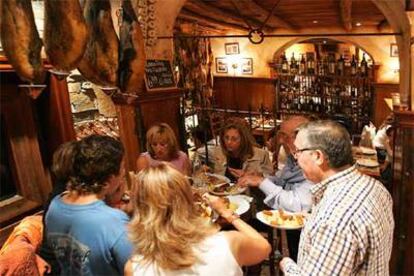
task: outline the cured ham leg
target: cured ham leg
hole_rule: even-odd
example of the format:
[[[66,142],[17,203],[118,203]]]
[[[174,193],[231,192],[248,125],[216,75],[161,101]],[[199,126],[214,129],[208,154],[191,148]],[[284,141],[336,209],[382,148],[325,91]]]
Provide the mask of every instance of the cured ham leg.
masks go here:
[[[123,92],[136,94],[143,91],[145,65],[146,59],[144,45],[144,40],[140,26],[131,4],[130,0],[123,0],[123,19],[120,31],[120,48],[119,79],[119,87]]]
[[[84,3],[83,14],[90,31],[90,37],[83,57],[78,66],[79,70],[84,77],[93,83],[104,86],[116,86],[117,82],[118,59],[119,43],[113,24],[111,14],[110,0],[86,0]]]
[[[67,72],[76,68],[85,51],[88,40],[88,29],[83,16],[79,0],[45,0],[44,4],[45,8],[44,37],[45,50],[51,64],[58,70]]]
[[[0,33],[2,46],[10,64],[11,64],[21,79],[35,83],[39,83],[43,81],[44,77],[43,64],[42,65],[41,54],[42,42],[37,31],[31,4],[31,0],[0,0]]]

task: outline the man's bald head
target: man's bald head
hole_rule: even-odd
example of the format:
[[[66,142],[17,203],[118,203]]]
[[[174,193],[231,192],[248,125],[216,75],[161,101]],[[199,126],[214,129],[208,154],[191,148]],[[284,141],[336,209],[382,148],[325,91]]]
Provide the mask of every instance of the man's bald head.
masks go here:
[[[293,144],[295,139],[296,131],[298,127],[310,121],[309,119],[303,116],[293,116],[282,122],[279,132],[279,143],[280,143],[285,146],[284,147],[286,152],[288,153],[292,153],[294,149],[294,144]]]

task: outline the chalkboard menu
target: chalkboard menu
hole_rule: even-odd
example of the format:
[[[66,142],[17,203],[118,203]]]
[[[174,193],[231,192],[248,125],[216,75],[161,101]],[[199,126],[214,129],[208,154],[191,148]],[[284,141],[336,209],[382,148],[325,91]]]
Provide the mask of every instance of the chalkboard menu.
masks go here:
[[[169,60],[147,60],[145,70],[145,79],[146,85],[148,90],[160,90],[165,89],[177,87],[176,86],[170,62]]]

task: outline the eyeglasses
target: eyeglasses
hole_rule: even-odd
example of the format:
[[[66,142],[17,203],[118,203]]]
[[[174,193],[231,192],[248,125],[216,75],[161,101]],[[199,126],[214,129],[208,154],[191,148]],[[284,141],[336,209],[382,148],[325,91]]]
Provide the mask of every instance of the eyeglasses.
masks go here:
[[[224,141],[239,142],[241,138],[240,137],[224,136],[223,139]]]
[[[296,149],[293,153],[294,157],[297,158],[300,152],[301,153],[305,151],[316,150],[319,148],[313,147],[308,147],[310,148]]]

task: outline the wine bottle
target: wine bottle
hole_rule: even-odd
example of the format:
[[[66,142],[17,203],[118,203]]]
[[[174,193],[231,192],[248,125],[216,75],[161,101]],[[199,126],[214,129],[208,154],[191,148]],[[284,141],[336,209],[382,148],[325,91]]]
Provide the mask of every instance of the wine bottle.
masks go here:
[[[331,75],[335,75],[336,70],[336,66],[335,59],[334,55],[329,55],[328,60],[328,73]]]
[[[302,54],[299,66],[299,74],[305,74],[306,72],[306,62],[303,54]]]
[[[337,73],[339,76],[343,76],[344,74],[345,62],[342,55],[340,55],[340,57],[337,61]]]
[[[289,73],[289,67],[287,59],[285,54],[284,52],[281,56],[281,71],[284,75],[285,74]]]
[[[311,54],[307,59],[307,74],[312,75],[316,74],[315,73],[315,62],[313,56],[313,54]]]
[[[361,76],[364,77],[366,77],[368,74],[368,66],[367,62],[365,58],[365,53],[363,53],[363,57],[361,62],[360,65]]]
[[[298,71],[298,67],[297,62],[294,56],[294,54],[292,51],[292,56],[290,60],[290,73],[294,75],[295,73],[296,75]]]
[[[354,76],[357,74],[357,66],[358,66],[355,56],[356,55],[352,55],[351,66],[351,75]]]

